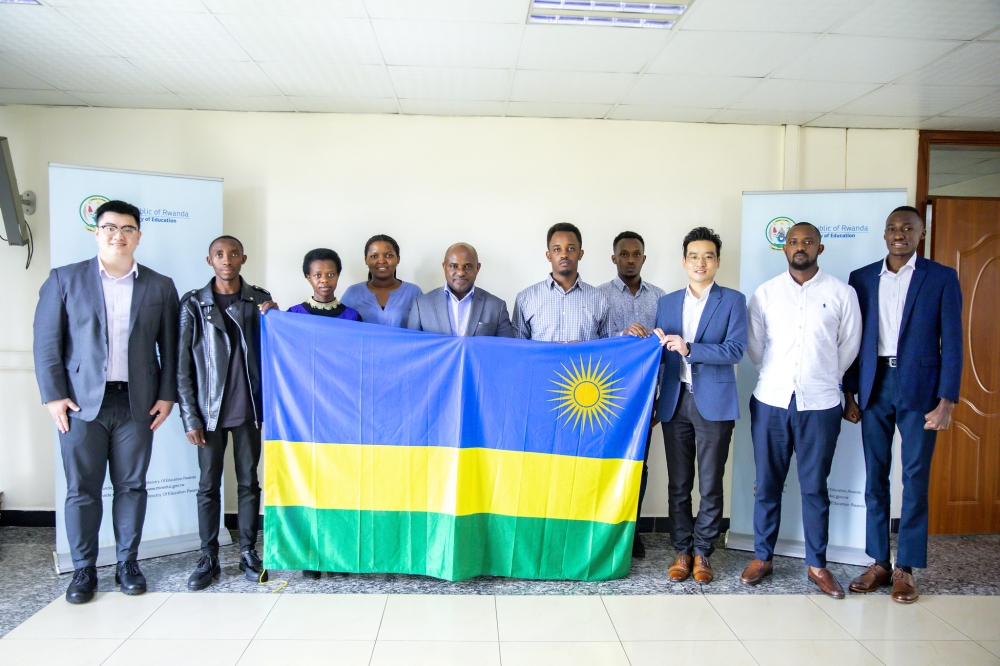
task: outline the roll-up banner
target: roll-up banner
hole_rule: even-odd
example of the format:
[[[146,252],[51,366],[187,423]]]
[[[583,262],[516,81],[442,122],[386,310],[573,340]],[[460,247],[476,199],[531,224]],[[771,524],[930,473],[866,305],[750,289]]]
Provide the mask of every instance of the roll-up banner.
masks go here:
[[[809,222],[820,228],[824,250],[818,261],[820,269],[847,283],[851,271],[883,258],[886,252],[883,234],[885,219],[894,208],[906,204],[906,189],[743,192],[743,202],[740,289],[749,298],[761,284],[787,270],[787,261],[782,251],[787,230],[796,222]],[[828,560],[848,564],[867,564],[871,559],[865,555],[865,469],[860,426],[843,421],[828,483],[830,500]],[[742,414],[735,431],[731,524],[726,543],[728,548],[752,551],[754,542],[753,517],[755,489],[755,468],[748,405],[759,376],[748,357],[744,357],[738,368],[738,384]],[[781,522],[775,554],[803,558],[805,554],[800,492],[794,459],[790,467],[782,499]]]
[[[114,199],[128,201],[141,209],[142,235],[135,261],[173,279],[179,294],[205,285],[214,273],[204,260],[210,242],[223,233],[223,179],[49,164],[51,267],[87,260],[96,254],[94,211],[104,202]],[[152,456],[147,476],[148,504],[138,557],[142,559],[200,549],[196,502],[199,475],[196,448],[186,441],[177,406],[154,436]],[[55,566],[58,573],[73,571],[64,522],[66,483],[57,434],[55,440],[56,535]],[[104,513],[100,533],[98,567],[117,562],[111,515],[113,490],[107,476],[103,488]],[[232,543],[228,530],[220,529],[220,545]]]

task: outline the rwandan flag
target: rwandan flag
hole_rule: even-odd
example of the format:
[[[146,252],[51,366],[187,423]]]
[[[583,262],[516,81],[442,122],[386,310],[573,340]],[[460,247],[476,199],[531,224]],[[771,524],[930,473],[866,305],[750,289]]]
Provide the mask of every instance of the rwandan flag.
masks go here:
[[[601,580],[628,574],[643,458],[661,350],[655,339],[619,338],[586,343],[560,344],[487,337],[452,337],[320,317],[270,311],[263,319],[263,366],[265,458],[265,565],[271,569],[420,574],[454,581],[487,574],[523,578]]]

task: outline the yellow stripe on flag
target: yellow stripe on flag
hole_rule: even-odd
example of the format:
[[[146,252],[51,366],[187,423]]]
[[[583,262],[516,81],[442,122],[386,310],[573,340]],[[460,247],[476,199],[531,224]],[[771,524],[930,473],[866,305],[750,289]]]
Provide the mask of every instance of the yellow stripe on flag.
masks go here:
[[[265,504],[269,506],[301,506],[324,509],[430,512],[461,516],[482,513],[616,523],[635,520],[642,461],[589,458],[477,448],[326,444],[269,441],[265,443]]]

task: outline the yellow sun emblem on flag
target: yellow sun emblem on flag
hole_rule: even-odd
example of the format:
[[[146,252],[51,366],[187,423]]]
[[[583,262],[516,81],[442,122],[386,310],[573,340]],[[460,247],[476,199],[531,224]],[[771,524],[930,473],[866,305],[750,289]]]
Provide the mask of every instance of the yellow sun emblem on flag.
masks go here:
[[[615,395],[624,389],[613,387],[621,380],[613,378],[616,371],[610,371],[610,362],[601,369],[601,358],[594,364],[591,356],[585,366],[581,356],[579,368],[571,358],[571,369],[562,364],[565,374],[555,371],[561,381],[549,380],[561,388],[548,391],[559,395],[549,401],[558,403],[552,411],[561,410],[556,419],[566,417],[565,426],[571,422],[574,430],[579,423],[584,427],[589,424],[593,432],[595,423],[603,430],[606,424],[611,425],[611,416],[617,416],[613,410],[621,409],[624,397]]]

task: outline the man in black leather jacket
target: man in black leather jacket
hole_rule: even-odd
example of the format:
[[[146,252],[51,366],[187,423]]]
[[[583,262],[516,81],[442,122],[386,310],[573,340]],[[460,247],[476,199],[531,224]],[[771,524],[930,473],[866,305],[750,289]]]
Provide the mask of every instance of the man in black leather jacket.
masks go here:
[[[225,450],[230,433],[233,440],[235,468],[238,487],[238,517],[240,548],[240,568],[251,581],[267,581],[267,573],[255,549],[261,490],[256,476],[261,453],[262,398],[260,370],[260,315],[271,308],[278,308],[266,290],[248,284],[240,276],[240,270],[247,260],[242,243],[232,236],[221,236],[212,242],[207,259],[216,275],[205,287],[188,292],[181,300],[179,357],[177,375],[180,412],[187,438],[198,450],[200,480],[197,498],[202,555],[188,582],[189,590],[205,589],[221,571],[218,555],[221,508],[220,494]]]

